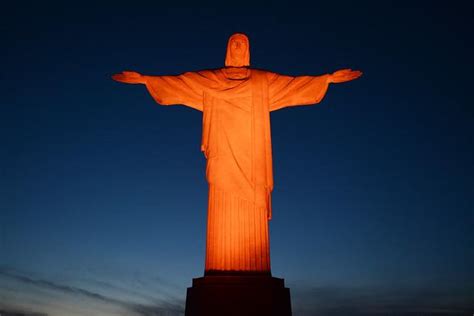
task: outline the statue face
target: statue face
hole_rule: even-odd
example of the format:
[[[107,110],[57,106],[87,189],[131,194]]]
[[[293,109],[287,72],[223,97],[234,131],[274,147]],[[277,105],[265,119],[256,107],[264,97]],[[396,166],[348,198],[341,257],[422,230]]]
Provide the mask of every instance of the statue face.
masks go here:
[[[247,50],[247,43],[245,39],[239,36],[240,37],[233,38],[231,41],[230,45],[232,58],[237,59],[242,59],[244,56]]]
[[[249,46],[249,41],[247,36],[241,33],[234,33],[229,39],[227,47],[227,52],[225,65],[228,67],[242,67],[249,66],[250,59]]]

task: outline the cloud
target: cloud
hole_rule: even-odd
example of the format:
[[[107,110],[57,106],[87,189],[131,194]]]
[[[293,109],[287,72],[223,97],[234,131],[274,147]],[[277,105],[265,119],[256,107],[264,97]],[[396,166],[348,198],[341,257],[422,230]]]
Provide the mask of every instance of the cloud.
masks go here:
[[[174,306],[162,307],[158,306],[140,305],[128,305],[128,308],[136,313],[136,314],[146,316],[165,316],[180,315],[184,314],[184,310],[180,307],[181,308],[177,308]]]
[[[348,288],[324,286],[300,288],[296,287],[292,289],[293,305],[298,307],[294,311],[295,316],[323,315],[328,316],[356,316],[369,315],[373,316],[384,315],[410,316],[419,315],[435,315],[439,316],[446,315],[452,316],[457,315],[472,315],[474,311],[474,298],[472,289],[466,289],[402,288]]]
[[[16,286],[11,292],[19,293],[19,302],[24,304],[10,306],[10,310],[20,311],[23,306],[23,314],[28,316],[85,315],[97,314],[99,310],[101,315],[156,316],[175,316],[184,314],[184,300],[165,293],[157,294],[146,288],[148,280],[135,280],[139,287],[133,286],[133,282],[118,283],[95,279],[89,280],[79,286],[63,282],[54,281],[11,269],[0,268],[0,283],[2,278],[10,280],[9,286]],[[441,316],[472,315],[474,311],[474,288],[397,287],[393,285],[385,287],[358,287],[306,286],[296,284],[291,287],[293,316],[323,315],[328,316],[368,316],[395,315],[400,316],[431,315]],[[160,288],[160,292],[166,292],[166,287]],[[0,304],[0,310],[9,308]],[[28,291],[32,292],[31,298],[27,298]],[[47,305],[59,301],[52,306]],[[3,287],[4,292],[8,287]]]
[[[34,287],[38,290],[45,290],[63,294],[72,299],[79,299],[87,305],[91,302],[98,303],[103,303],[120,308],[126,315],[145,316],[167,316],[182,315],[184,312],[183,303],[176,299],[170,299],[167,301],[155,301],[148,304],[126,299],[126,295],[121,295],[120,298],[110,295],[106,295],[90,289],[60,283],[34,277],[25,273],[21,273],[12,269],[0,268],[0,276],[8,278],[16,282],[20,287],[29,285]],[[101,281],[95,281],[105,287],[118,289],[125,292],[126,290],[120,287]],[[140,296],[144,299],[152,300],[153,296],[145,296],[135,291],[129,291],[136,296]]]
[[[47,314],[41,313],[37,313],[28,311],[20,310],[8,310],[0,309],[0,315],[3,316],[48,316]]]

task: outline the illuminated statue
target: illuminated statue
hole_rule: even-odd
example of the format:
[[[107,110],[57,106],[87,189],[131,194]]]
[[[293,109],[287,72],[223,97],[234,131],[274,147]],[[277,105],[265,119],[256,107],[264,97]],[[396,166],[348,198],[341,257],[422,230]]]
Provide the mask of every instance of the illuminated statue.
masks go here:
[[[289,106],[308,105],[319,103],[324,96],[330,83],[339,83],[353,80],[361,76],[361,72],[348,69],[340,70],[333,73],[319,76],[303,76],[293,77],[250,68],[249,40],[245,34],[236,33],[229,38],[224,68],[185,73],[174,76],[147,76],[128,71],[112,76],[115,81],[134,84],[145,84],[149,92],[160,105],[182,104],[203,112],[202,150],[207,159],[206,177],[209,184],[209,189],[206,256],[205,275],[233,272],[270,273],[268,222],[272,215],[271,194],[273,187],[270,112]]]

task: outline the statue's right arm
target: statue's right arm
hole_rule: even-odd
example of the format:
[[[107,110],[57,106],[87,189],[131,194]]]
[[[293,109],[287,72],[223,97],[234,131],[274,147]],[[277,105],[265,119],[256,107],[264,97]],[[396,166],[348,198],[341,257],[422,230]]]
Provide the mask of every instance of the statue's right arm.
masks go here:
[[[135,84],[146,84],[146,76],[139,74],[141,73],[130,71],[122,71],[124,72],[118,74],[114,74],[112,77],[113,80],[124,83]]]
[[[156,102],[162,105],[184,105],[203,112],[203,107],[204,91],[212,88],[215,83],[215,79],[212,71],[187,72],[179,75],[150,76],[130,71],[126,71],[112,76],[115,81],[132,84],[144,84],[150,94]]]

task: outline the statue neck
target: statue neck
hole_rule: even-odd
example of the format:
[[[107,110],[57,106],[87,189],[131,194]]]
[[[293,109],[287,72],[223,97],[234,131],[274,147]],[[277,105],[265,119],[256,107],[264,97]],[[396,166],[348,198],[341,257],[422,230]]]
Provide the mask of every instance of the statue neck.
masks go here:
[[[247,67],[225,67],[227,68],[223,68],[223,72],[227,79],[238,80],[246,79],[250,76],[251,70]]]

